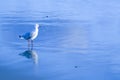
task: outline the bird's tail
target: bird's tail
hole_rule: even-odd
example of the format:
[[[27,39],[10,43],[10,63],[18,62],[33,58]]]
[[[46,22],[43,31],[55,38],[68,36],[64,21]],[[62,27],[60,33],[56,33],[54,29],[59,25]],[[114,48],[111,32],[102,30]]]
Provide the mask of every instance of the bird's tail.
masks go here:
[[[20,39],[24,39],[23,38],[20,34],[19,37]]]

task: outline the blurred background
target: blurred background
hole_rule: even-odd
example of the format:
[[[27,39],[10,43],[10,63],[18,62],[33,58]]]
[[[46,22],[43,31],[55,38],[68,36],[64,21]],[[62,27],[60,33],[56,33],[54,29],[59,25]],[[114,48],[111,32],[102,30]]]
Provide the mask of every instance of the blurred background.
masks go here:
[[[1,0],[0,3],[0,80],[120,80],[120,35],[119,37],[120,31],[120,0]],[[18,36],[26,32],[31,31],[36,23],[40,23],[39,33],[38,37],[34,41],[34,46],[33,50],[28,50],[27,41],[23,40],[20,40]]]

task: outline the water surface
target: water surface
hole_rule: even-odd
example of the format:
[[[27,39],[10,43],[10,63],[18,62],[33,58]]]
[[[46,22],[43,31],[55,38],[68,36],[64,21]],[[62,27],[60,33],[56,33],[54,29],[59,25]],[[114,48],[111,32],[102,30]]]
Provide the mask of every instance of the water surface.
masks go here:
[[[119,24],[120,18],[120,1],[116,0],[112,1],[113,0],[100,0],[102,1],[94,0],[59,0],[61,1],[55,0],[33,0],[35,1],[27,0],[5,0],[0,2],[0,62],[0,80],[120,80],[120,54],[119,48],[120,50],[120,40],[119,36],[120,32]],[[33,50],[28,50],[27,41],[18,39],[19,35],[32,30],[35,23],[39,23],[40,25],[39,33],[38,37],[34,41],[34,45]]]

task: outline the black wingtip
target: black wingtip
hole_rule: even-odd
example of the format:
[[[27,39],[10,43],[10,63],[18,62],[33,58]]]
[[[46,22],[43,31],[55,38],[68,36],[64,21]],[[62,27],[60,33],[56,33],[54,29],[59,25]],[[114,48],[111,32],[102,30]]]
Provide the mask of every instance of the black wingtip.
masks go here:
[[[19,39],[20,38],[23,36],[19,35]]]

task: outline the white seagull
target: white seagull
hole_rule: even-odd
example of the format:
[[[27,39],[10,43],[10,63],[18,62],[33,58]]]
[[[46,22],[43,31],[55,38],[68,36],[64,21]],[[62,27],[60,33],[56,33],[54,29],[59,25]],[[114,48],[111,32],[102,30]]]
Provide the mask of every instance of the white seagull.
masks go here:
[[[38,35],[39,30],[38,27],[39,29],[39,24],[35,24],[35,27],[33,31],[32,32],[28,32],[22,35],[19,35],[20,40],[21,39],[24,39],[28,41],[28,47],[29,47],[31,43],[33,48],[33,41]]]

